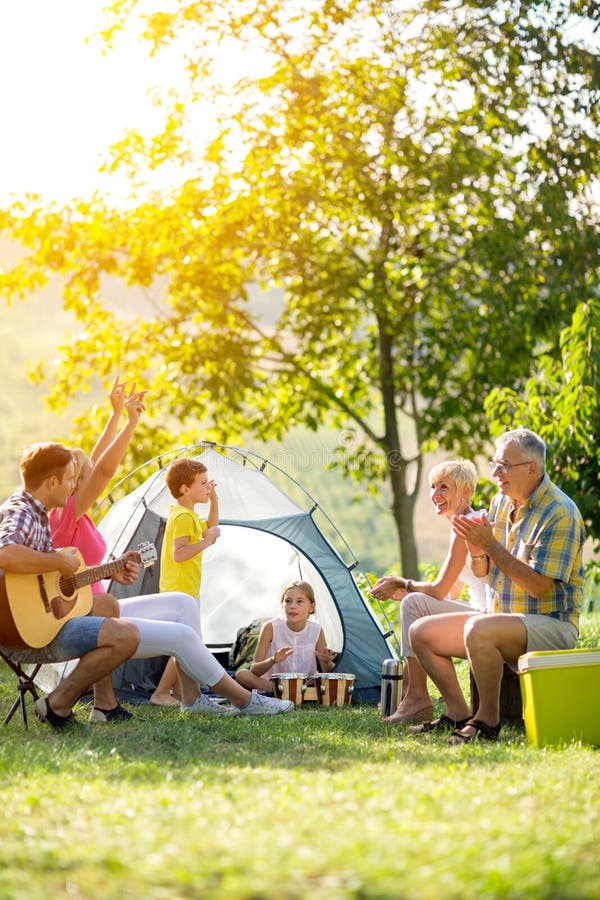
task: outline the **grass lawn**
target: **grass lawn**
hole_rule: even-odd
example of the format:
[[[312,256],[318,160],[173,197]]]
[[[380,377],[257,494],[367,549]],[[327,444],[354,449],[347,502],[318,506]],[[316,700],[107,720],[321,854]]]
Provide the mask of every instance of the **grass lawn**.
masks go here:
[[[541,750],[527,746],[523,731],[506,727],[499,743],[451,748],[440,738],[410,736],[406,729],[381,725],[378,709],[370,705],[325,710],[308,704],[287,716],[254,719],[183,717],[178,711],[141,706],[135,711],[145,719],[124,725],[85,725],[75,733],[57,734],[33,720],[26,732],[17,715],[1,732],[0,898],[245,898],[507,898],[600,898],[600,751],[576,744]],[[5,711],[14,695],[14,677],[2,666],[0,708]],[[77,717],[85,723],[88,709],[80,703]],[[597,696],[589,696],[590,710],[599,703]],[[590,633],[598,636],[598,614]]]

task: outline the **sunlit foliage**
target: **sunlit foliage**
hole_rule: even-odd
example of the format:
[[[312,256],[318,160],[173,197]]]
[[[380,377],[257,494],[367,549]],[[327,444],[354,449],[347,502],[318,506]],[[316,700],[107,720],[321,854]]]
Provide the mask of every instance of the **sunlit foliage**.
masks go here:
[[[82,329],[61,352],[61,366],[50,390],[55,402],[116,370],[142,373],[157,402],[153,449],[202,428],[201,437],[280,436],[293,423],[315,428],[323,422],[352,430],[353,440],[340,449],[340,465],[370,484],[389,484],[404,571],[418,571],[412,512],[427,452],[442,446],[448,453],[476,453],[490,439],[483,401],[497,385],[519,391],[536,368],[539,353],[559,359],[559,330],[568,325],[578,302],[588,299],[597,266],[597,221],[592,188],[598,173],[597,70],[591,5],[581,2],[430,2],[386,4],[369,0],[296,0],[151,3],[112,2],[105,38],[118,41],[120,28],[140,28],[155,56],[159,81],[163,53],[181,62],[176,82],[163,92],[165,129],[153,137],[131,133],[114,148],[107,169],[130,174],[131,197],[120,207],[101,197],[43,210],[32,199],[4,213],[0,225],[29,250],[29,257],[0,280],[5,295],[25,293],[52,271],[64,276],[64,303],[76,312]],[[122,310],[111,301],[118,283],[143,289],[145,302]]]

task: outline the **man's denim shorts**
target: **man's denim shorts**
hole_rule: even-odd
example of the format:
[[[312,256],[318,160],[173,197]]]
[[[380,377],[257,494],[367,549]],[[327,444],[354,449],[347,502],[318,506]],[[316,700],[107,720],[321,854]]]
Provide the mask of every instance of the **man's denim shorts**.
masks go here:
[[[26,650],[5,650],[6,654],[19,663],[34,663],[41,662],[46,663],[67,661],[72,659],[76,659],[97,648],[100,628],[106,620],[101,617],[85,616],[83,617],[76,617],[66,622],[52,642],[43,648]]]

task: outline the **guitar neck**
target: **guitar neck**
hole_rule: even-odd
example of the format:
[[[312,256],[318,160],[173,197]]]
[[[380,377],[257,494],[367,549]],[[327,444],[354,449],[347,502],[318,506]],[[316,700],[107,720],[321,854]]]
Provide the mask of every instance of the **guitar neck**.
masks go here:
[[[109,578],[114,574],[124,569],[126,562],[126,557],[125,557],[94,567],[86,569],[76,573],[71,577],[76,588],[89,585],[102,579]],[[127,558],[131,559],[131,556]]]

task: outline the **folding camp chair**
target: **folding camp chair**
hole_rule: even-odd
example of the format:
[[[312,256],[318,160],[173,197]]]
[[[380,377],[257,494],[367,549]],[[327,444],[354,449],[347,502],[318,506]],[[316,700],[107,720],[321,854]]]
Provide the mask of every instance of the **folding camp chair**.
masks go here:
[[[27,673],[21,664],[15,660],[11,658],[10,651],[0,648],[0,657],[13,671],[16,675],[18,680],[17,688],[18,694],[4,720],[3,725],[8,723],[20,707],[22,720],[25,727],[28,725],[27,719],[26,698],[27,693],[31,693],[34,703],[41,695],[34,681],[42,664],[41,662],[35,663],[31,672]]]

